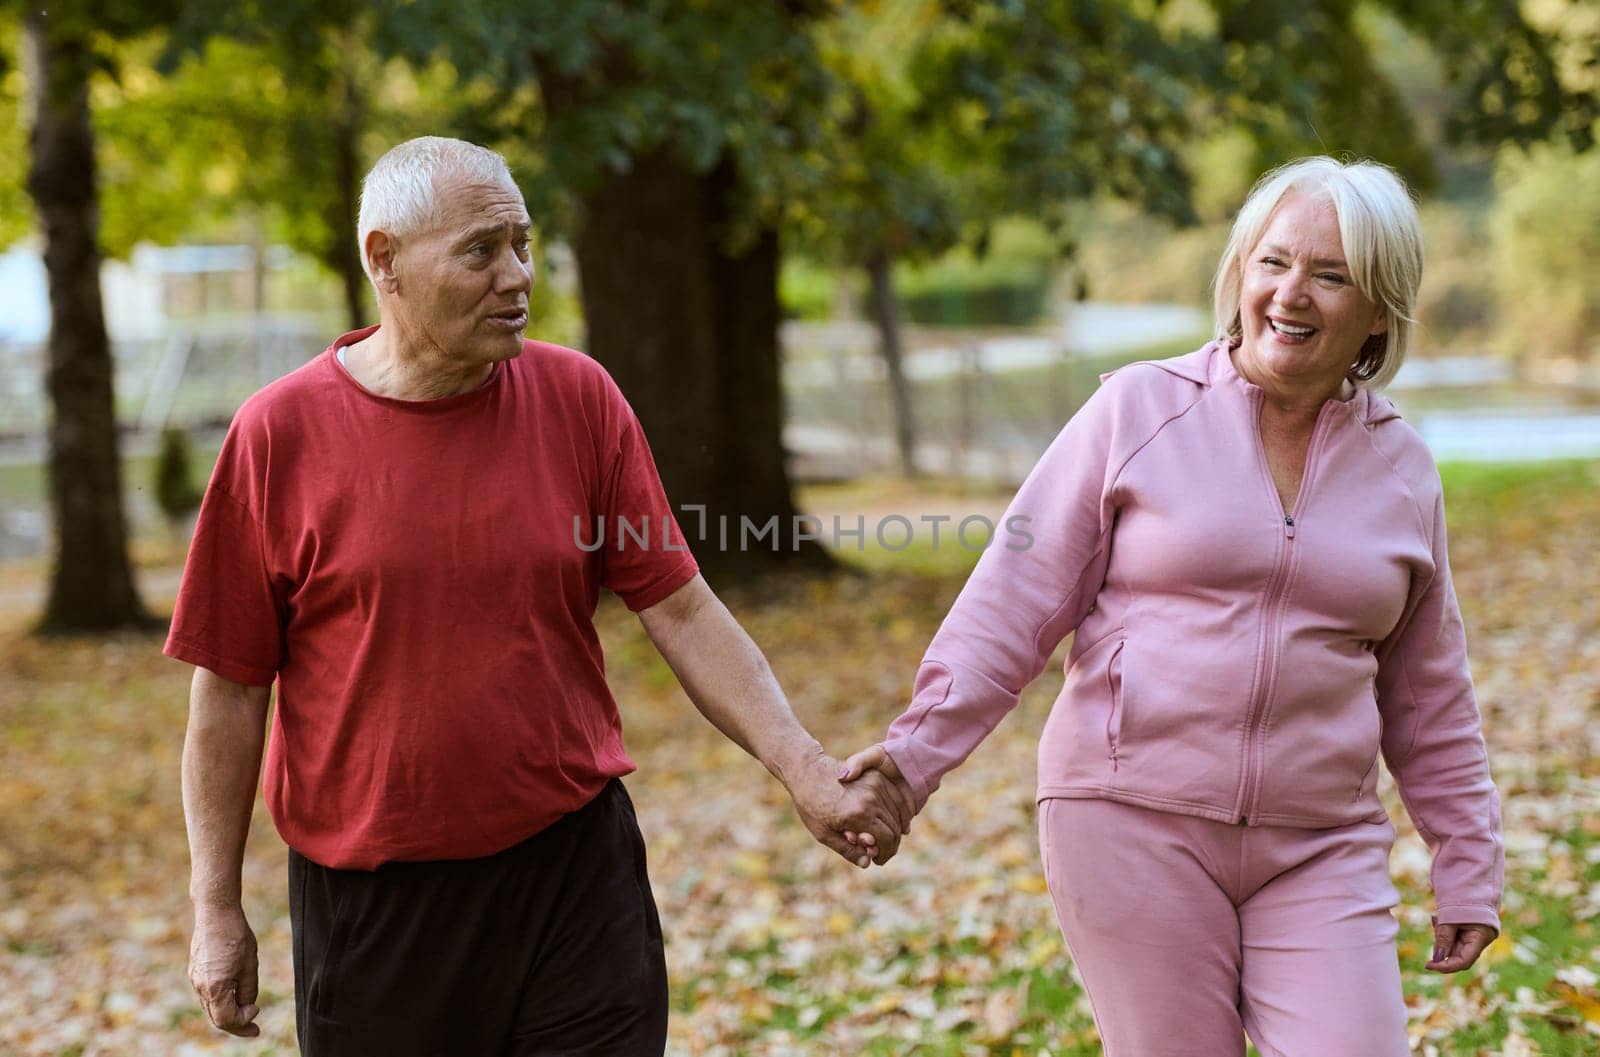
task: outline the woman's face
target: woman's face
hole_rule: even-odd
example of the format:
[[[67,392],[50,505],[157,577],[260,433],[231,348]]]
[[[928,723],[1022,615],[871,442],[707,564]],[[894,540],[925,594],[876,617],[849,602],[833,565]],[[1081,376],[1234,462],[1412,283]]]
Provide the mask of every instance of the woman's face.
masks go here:
[[[1238,354],[1238,367],[1247,379],[1281,395],[1336,396],[1368,336],[1384,332],[1385,314],[1354,285],[1346,260],[1334,205],[1328,198],[1291,192],[1282,199],[1255,247],[1243,258],[1240,312],[1243,339]]]

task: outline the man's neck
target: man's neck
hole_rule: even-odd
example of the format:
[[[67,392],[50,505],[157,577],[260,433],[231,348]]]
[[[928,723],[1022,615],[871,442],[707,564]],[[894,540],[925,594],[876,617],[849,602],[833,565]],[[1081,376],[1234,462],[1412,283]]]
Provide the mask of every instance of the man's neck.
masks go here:
[[[483,385],[492,374],[493,364],[459,362],[451,359],[436,345],[420,334],[408,342],[402,328],[385,324],[364,339],[345,348],[345,366],[353,378],[364,388],[376,395],[399,400],[419,401],[438,399],[466,392]]]

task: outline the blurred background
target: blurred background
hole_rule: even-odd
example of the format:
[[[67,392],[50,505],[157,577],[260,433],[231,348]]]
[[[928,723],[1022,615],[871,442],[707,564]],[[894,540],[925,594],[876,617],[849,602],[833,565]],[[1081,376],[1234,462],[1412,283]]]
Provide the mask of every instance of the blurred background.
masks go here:
[[[529,336],[581,347],[611,370],[643,421],[671,496],[717,516],[781,519],[777,549],[698,554],[763,641],[808,723],[865,740],[898,710],[915,662],[976,555],[962,548],[887,550],[871,538],[872,516],[997,514],[1018,480],[1109,368],[1192,350],[1210,337],[1209,284],[1233,214],[1263,170],[1307,153],[1368,157],[1395,167],[1419,196],[1428,256],[1416,346],[1389,393],[1440,459],[1486,721],[1507,801],[1514,884],[1530,894],[1483,974],[1468,982],[1406,976],[1418,1054],[1593,1053],[1600,1044],[1594,916],[1600,908],[1599,619],[1600,357],[1600,7],[1590,0],[391,0],[61,0],[48,6],[0,0],[0,724],[0,1054],[220,1052],[182,983],[185,864],[174,769],[185,691],[148,633],[171,607],[195,505],[230,416],[245,397],[377,316],[354,242],[360,178],[381,152],[415,134],[458,135],[504,152],[525,195],[540,240]],[[603,609],[615,678],[635,695],[629,721],[673,940],[675,1053],[1096,1053],[1093,1030],[1041,895],[1024,772],[1052,688],[1038,687],[986,757],[1008,773],[953,781],[896,880],[835,878],[769,795],[752,823],[685,758],[738,768],[703,732],[631,621]],[[289,1045],[280,843],[263,823],[250,862],[279,1004],[263,1052]],[[869,517],[864,549],[834,553],[792,536],[793,513]],[[1426,862],[1412,835],[1396,855],[1413,942],[1426,931]],[[700,836],[741,850],[722,881],[696,863]]]

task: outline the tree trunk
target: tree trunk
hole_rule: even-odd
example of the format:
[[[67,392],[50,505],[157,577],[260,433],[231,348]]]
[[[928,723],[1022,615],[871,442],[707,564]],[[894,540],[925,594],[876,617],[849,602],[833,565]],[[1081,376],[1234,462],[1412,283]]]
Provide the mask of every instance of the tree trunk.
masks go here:
[[[590,353],[610,370],[640,419],[691,548],[709,576],[739,576],[784,567],[824,568],[832,564],[826,552],[803,536],[817,526],[798,526],[781,440],[783,413],[778,342],[778,236],[763,230],[746,248],[729,252],[723,239],[738,185],[738,174],[728,160],[702,175],[662,151],[636,160],[627,172],[609,174],[581,198],[585,213],[575,242]]]
[[[366,325],[368,281],[363,270],[357,238],[360,182],[363,174],[359,152],[359,139],[363,122],[364,102],[361,94],[360,77],[354,57],[360,45],[351,31],[342,47],[338,83],[335,90],[339,97],[331,122],[337,196],[335,213],[330,218],[334,241],[331,261],[342,281],[349,329],[353,331]]]
[[[85,38],[59,30],[37,4],[28,6],[26,28],[35,92],[28,185],[45,236],[45,260],[52,314],[47,385],[54,408],[49,437],[49,489],[55,532],[55,552],[48,601],[39,629],[48,632],[93,631],[153,624],[137,594],[127,553],[113,387],[113,365],[101,304],[95,160],[88,102],[88,82],[94,63]]]
[[[896,439],[902,477],[911,478],[919,476],[915,453],[916,435],[913,404],[909,383],[904,370],[899,310],[892,279],[892,263],[888,250],[880,246],[869,255],[867,269],[870,281],[870,299],[872,316],[879,335],[879,351],[884,361],[890,392]]]

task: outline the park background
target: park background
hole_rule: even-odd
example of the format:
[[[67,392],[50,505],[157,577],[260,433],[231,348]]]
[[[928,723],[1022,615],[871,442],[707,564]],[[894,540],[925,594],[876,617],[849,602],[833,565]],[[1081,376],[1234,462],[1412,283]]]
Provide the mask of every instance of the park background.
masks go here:
[[[208,1028],[184,977],[189,919],[178,767],[189,670],[158,656],[197,491],[238,401],[376,314],[354,251],[358,177],[387,146],[418,133],[458,134],[504,151],[522,185],[542,240],[530,335],[582,346],[611,370],[641,415],[675,501],[782,527],[779,549],[700,553],[733,609],[768,653],[801,718],[839,755],[872,741],[905,700],[917,660],[977,555],[959,544],[875,538],[885,518],[997,516],[1016,481],[1106,368],[1193,348],[1208,336],[1207,287],[1231,214],[1263,168],[1306,153],[1354,153],[1395,165],[1419,192],[1429,256],[1415,359],[1391,393],[1442,460],[1457,581],[1507,830],[1506,931],[1473,972],[1443,980],[1420,971],[1429,946],[1427,855],[1385,787],[1403,836],[1393,858],[1414,1052],[1435,1055],[1600,1053],[1600,547],[1600,125],[1600,8],[1578,0],[899,0],[749,4],[730,0],[183,3],[0,0],[0,609],[0,1055],[294,1053],[283,846],[259,809],[246,864],[246,908],[262,942],[263,1039],[240,1043]],[[598,617],[638,774],[632,778],[668,936],[673,1054],[1098,1054],[1098,1042],[1048,907],[1033,834],[1033,746],[1060,681],[1059,659],[922,815],[895,862],[861,874],[810,843],[775,782],[698,718],[633,620],[611,599]],[[792,538],[795,511],[869,529],[834,552]]]

